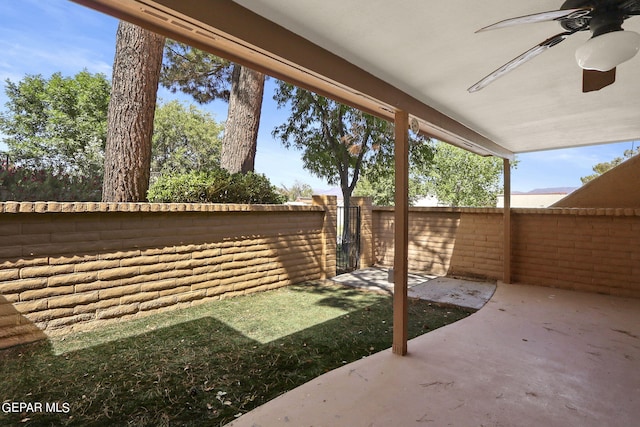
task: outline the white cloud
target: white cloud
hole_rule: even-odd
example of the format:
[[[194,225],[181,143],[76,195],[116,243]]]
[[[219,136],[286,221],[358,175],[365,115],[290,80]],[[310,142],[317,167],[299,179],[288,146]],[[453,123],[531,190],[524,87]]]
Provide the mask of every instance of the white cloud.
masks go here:
[[[110,78],[111,74],[111,65],[106,58],[98,55],[90,48],[74,45],[57,46],[48,48],[30,44],[25,44],[0,40],[0,49],[3,53],[3,61],[0,65],[0,74],[13,79],[19,75],[18,81],[26,74],[42,74],[46,76],[58,71],[66,75],[72,75],[86,68],[91,73],[103,73]]]
[[[103,73],[110,77],[115,45],[115,31],[117,20],[66,0],[21,0],[17,2],[0,2],[0,51],[2,55],[0,66],[0,75],[14,79],[18,75],[20,80],[25,74],[41,74],[46,76],[58,71],[66,75],[73,75],[84,69],[94,73]]]

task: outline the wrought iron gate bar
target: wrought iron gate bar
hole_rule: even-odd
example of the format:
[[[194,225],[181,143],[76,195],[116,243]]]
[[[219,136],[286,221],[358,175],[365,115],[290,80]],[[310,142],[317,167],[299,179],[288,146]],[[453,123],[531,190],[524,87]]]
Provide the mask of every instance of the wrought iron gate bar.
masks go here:
[[[359,266],[360,250],[360,206],[349,206],[348,216],[345,216],[345,208],[339,205],[337,213],[337,252],[336,256],[337,264],[337,273],[340,274],[356,270]]]

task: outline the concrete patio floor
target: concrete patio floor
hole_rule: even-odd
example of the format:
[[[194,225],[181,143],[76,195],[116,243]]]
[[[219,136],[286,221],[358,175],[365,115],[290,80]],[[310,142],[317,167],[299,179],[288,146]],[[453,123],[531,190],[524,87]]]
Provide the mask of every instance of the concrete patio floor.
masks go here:
[[[415,298],[477,310],[483,307],[493,294],[496,288],[495,283],[436,276],[417,273],[409,273],[408,278],[408,297]],[[393,284],[389,282],[389,269],[380,267],[371,267],[339,275],[330,280],[340,284],[375,291],[393,292]]]
[[[230,423],[232,427],[307,426],[321,427],[346,426],[507,426],[633,426],[640,420],[640,300],[530,286],[498,284],[495,294],[481,310],[460,321],[409,341],[409,354],[405,357],[394,355],[387,350],[329,372],[273,400]]]

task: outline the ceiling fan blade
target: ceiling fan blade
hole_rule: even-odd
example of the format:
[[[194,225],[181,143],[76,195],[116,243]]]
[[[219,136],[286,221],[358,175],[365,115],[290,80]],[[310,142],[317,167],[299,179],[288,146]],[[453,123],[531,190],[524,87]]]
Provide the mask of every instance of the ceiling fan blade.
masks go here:
[[[638,0],[627,0],[623,2],[619,5],[619,9],[623,10],[626,15],[640,15],[640,1]]]
[[[616,68],[611,69],[611,70],[603,72],[595,70],[591,70],[583,69],[583,93],[599,90],[614,83],[616,75]]]
[[[476,31],[475,33],[496,29],[517,25],[524,24],[558,20],[578,18],[590,14],[593,9],[592,7],[584,7],[580,8],[562,10],[550,11],[528,15],[504,20],[482,28]]]
[[[473,85],[467,91],[471,93],[476,92],[482,89],[500,77],[539,55],[548,49],[563,41],[575,32],[565,32],[556,35],[535,46],[519,56],[502,66]]]

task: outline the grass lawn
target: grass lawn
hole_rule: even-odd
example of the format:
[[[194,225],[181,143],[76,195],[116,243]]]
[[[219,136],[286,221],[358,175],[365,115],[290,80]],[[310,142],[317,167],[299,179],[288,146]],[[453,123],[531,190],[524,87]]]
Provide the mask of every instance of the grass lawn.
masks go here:
[[[0,351],[0,399],[5,409],[8,402],[57,403],[60,413],[0,413],[0,425],[120,425],[169,425],[218,426],[332,369],[390,347],[392,342],[392,301],[390,296],[337,286],[305,284],[262,293],[216,301],[185,310],[171,311],[94,330]],[[410,300],[409,333],[412,338],[468,316],[471,312],[461,309],[439,307],[424,301]]]

